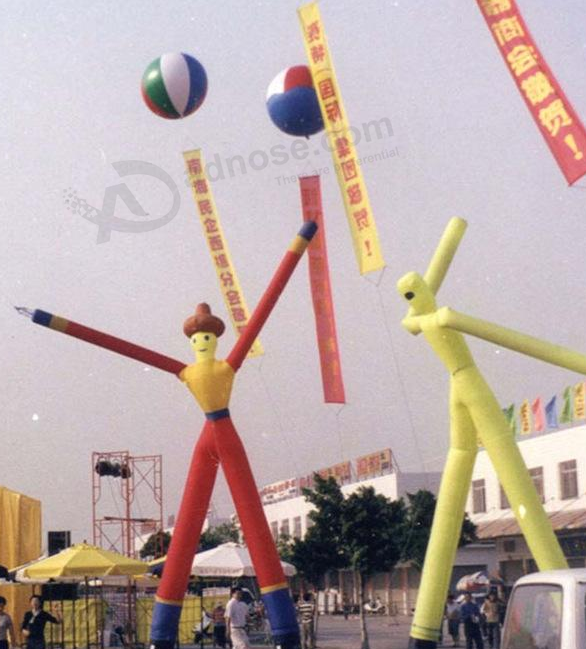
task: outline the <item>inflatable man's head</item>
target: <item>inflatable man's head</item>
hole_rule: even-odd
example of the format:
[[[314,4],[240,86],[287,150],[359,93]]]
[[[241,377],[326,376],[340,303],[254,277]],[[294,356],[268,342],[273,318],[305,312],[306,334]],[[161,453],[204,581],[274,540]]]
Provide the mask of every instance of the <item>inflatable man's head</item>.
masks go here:
[[[190,339],[191,345],[195,353],[197,361],[214,360],[217,346],[217,339],[224,333],[225,325],[221,319],[211,313],[211,309],[207,303],[199,303],[196,308],[195,314],[186,319],[183,329],[186,336]]]

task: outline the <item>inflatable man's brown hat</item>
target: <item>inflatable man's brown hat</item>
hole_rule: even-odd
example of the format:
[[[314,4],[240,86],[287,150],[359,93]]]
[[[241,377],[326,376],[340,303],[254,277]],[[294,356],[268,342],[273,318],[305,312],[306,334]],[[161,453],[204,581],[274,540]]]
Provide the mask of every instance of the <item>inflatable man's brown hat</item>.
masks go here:
[[[199,303],[196,308],[195,314],[187,318],[184,324],[183,329],[186,336],[190,337],[195,333],[202,331],[212,333],[219,337],[222,335],[225,329],[225,324],[219,317],[212,315],[210,307],[207,303]]]

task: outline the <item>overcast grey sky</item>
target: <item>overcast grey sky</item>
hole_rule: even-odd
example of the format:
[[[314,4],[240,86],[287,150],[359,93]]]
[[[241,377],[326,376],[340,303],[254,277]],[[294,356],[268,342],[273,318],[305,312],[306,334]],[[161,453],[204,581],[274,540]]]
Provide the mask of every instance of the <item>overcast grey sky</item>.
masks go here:
[[[171,376],[31,324],[14,313],[11,303],[43,308],[189,362],[193,358],[181,325],[198,301],[207,300],[222,317],[227,317],[184,175],[181,151],[201,147],[207,160],[227,158],[294,142],[271,124],[264,104],[267,85],[282,68],[306,62],[296,11],[298,4],[290,0],[245,2],[34,2],[30,0],[3,6],[0,24],[3,97],[1,124],[3,172],[0,301],[2,339],[0,483],[43,500],[45,529],[71,529],[76,540],[91,537],[90,455],[95,449],[164,455],[165,516],[176,511],[192,448],[204,418],[187,390]],[[266,357],[246,362],[236,381],[231,408],[260,485],[391,446],[403,471],[441,468],[448,441],[447,374],[421,338],[413,338],[399,326],[406,309],[395,290],[396,279],[411,269],[422,272],[450,216],[466,217],[470,226],[439,296],[440,303],[586,352],[585,180],[568,189],[499,55],[474,0],[321,1],[320,6],[348,115],[353,125],[389,119],[394,134],[358,143],[360,157],[397,149],[398,155],[363,166],[387,267],[383,276],[359,277],[335,174],[322,172],[322,189],[339,337],[348,404],[343,408],[323,404],[306,262],[301,264],[262,334]],[[307,158],[227,176],[213,185],[215,200],[249,306],[254,306],[301,220],[298,186],[282,178],[330,166],[329,156],[312,138]],[[109,243],[96,244],[96,226],[68,210],[63,197],[73,191],[99,209],[106,187],[122,182],[111,163],[139,159],[161,166],[180,187],[180,213],[166,226],[144,234],[113,232]],[[578,114],[586,120],[586,5],[579,1],[518,0],[528,26]],[[201,110],[183,121],[166,121],[151,114],[142,103],[139,86],[143,70],[153,58],[173,50],[194,54],[207,69],[210,90]],[[482,342],[472,342],[477,361],[503,404],[557,393],[579,377]],[[146,211],[156,216],[168,211],[170,194],[160,182],[133,177],[125,181]],[[220,513],[233,511],[223,481],[213,499]],[[221,340],[219,354],[227,354],[235,338],[230,330]],[[120,203],[118,216],[135,219]]]

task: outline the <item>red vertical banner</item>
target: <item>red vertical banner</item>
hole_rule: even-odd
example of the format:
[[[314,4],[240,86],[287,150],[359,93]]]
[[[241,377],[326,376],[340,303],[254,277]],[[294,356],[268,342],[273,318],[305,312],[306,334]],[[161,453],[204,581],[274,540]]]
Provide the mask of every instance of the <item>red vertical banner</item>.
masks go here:
[[[514,0],[477,0],[480,10],[528,108],[567,181],[571,185],[586,173],[586,130],[537,47],[516,5]]]
[[[309,268],[312,297],[315,317],[325,403],[345,403],[345,395],[339,353],[329,272],[319,176],[300,177],[300,188],[304,221],[313,220],[319,225],[317,232],[308,248]]]

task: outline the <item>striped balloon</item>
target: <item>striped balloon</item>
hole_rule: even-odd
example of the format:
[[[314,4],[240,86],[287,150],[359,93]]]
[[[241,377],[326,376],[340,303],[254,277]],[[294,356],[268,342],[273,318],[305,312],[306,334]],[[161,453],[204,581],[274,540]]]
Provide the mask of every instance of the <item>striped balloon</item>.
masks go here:
[[[267,93],[267,108],[272,121],[281,130],[290,135],[308,137],[322,130],[324,126],[320,108],[309,68],[304,65],[289,67],[281,72],[272,80]]]
[[[168,53],[152,61],[144,73],[141,86],[143,99],[150,110],[156,114],[167,119],[177,119],[185,117],[196,111],[202,103],[206,95],[207,89],[207,77],[204,67],[193,57],[184,53]]]

